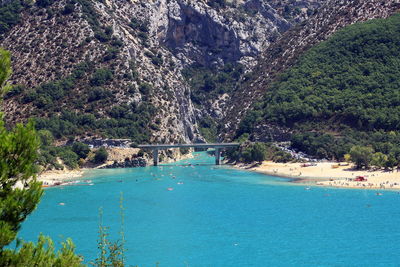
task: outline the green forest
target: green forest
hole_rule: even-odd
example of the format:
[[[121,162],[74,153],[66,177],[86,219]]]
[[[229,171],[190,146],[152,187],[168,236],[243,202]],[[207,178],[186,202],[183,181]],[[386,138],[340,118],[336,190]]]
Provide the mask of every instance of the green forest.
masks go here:
[[[377,19],[349,26],[339,31],[330,38],[306,52],[300,59],[296,65],[281,75],[268,89],[263,99],[255,105],[253,110],[248,113],[239,126],[238,137],[244,133],[252,133],[254,125],[262,121],[274,124],[283,125],[295,130],[292,140],[293,146],[319,158],[343,159],[344,154],[348,153],[353,145],[371,146],[375,152],[396,155],[400,142],[399,130],[400,126],[400,16],[397,14],[387,19]]]

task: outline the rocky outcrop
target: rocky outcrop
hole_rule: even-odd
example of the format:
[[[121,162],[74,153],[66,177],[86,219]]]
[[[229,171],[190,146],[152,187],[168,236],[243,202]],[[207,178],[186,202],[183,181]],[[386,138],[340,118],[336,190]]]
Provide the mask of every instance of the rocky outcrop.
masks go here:
[[[101,169],[118,168],[129,168],[142,167],[146,167],[147,165],[147,161],[143,158],[133,158],[131,159],[127,159],[123,162],[118,162],[116,161],[112,164],[101,167]]]
[[[104,147],[115,148],[129,148],[132,142],[128,139],[83,139],[78,141],[93,147],[94,148]],[[74,141],[70,141],[72,142],[67,142],[66,145],[72,145]]]
[[[302,54],[313,46],[325,40],[335,32],[344,27],[351,24],[377,18],[385,18],[397,12],[400,8],[400,3],[396,0],[392,0],[382,1],[378,0],[364,1],[342,0],[332,0],[327,2],[324,6],[318,9],[317,13],[308,20],[302,25],[295,27],[288,31],[267,49],[263,52],[258,64],[237,89],[230,99],[227,102],[226,116],[224,120],[225,132],[222,136],[226,139],[232,138],[238,126],[240,121],[252,105],[261,98],[270,85],[278,75],[293,65]]]
[[[196,63],[205,66],[222,65],[228,62],[241,62],[247,65],[255,62],[255,58],[263,48],[268,45],[273,38],[288,29],[292,25],[277,14],[275,10],[263,1],[250,0],[239,6],[230,5],[217,9],[210,6],[205,2],[199,1],[170,1],[168,5],[169,10],[168,15],[168,27],[164,37],[161,38],[167,47],[180,59],[186,64]]]

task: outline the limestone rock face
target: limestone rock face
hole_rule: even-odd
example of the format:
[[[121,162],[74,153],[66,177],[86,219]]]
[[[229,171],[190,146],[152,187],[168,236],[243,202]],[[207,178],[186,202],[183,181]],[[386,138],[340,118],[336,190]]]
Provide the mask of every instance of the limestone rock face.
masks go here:
[[[63,110],[91,114],[95,113],[97,118],[107,118],[111,109],[115,106],[132,103],[137,106],[145,100],[151,103],[158,110],[150,123],[158,126],[151,128],[151,142],[162,143],[203,140],[197,128],[196,119],[213,107],[215,117],[222,117],[225,113],[220,97],[210,100],[210,105],[204,108],[200,107],[194,108],[190,98],[191,88],[181,74],[181,70],[193,64],[209,67],[220,67],[227,63],[242,63],[247,70],[256,64],[258,54],[292,25],[307,18],[307,11],[316,9],[323,0],[289,1],[268,1],[264,0],[226,1],[221,5],[215,1],[193,0],[132,0],[128,1],[112,0],[101,1],[89,0],[80,0],[73,2],[73,12],[65,11],[70,1],[58,0],[44,8],[32,4],[23,10],[20,23],[1,37],[0,45],[11,51],[13,56],[13,70],[12,83],[22,85],[26,94],[7,97],[4,108],[9,122],[22,121],[30,117],[49,117],[61,114]],[[33,104],[26,99],[30,90],[50,81],[58,81],[70,76],[79,63],[90,62],[91,66],[87,73],[75,83],[67,94],[57,99],[56,107],[49,111],[42,108],[46,103]],[[87,103],[86,99],[93,89],[91,78],[95,70],[100,68],[112,70],[113,80],[101,85],[102,89],[111,91],[115,98],[111,103],[103,104],[96,102]],[[151,92],[146,95],[140,88],[145,83],[152,87]],[[285,13],[285,8],[298,11],[292,14]],[[0,4],[7,4],[13,0],[3,0]]]
[[[223,10],[216,10],[201,1],[183,1],[179,2],[171,1],[169,4],[168,28],[163,41],[170,50],[179,58],[183,59],[185,63],[197,63],[205,66],[216,65],[221,65],[227,62],[236,62],[251,63],[261,50],[271,42],[267,40],[289,28],[290,24],[284,19],[276,14],[271,7],[271,11],[263,13],[258,13],[253,16],[244,16],[241,11],[234,7],[230,7]],[[250,1],[242,6],[250,10],[256,10],[265,11],[267,5],[259,1],[257,6],[251,4],[256,1]]]

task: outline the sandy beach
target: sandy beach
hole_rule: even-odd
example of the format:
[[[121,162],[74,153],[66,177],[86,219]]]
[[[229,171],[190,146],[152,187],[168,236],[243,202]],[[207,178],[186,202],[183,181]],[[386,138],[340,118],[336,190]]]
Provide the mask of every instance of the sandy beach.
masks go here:
[[[66,170],[68,169],[60,170],[55,170],[45,171],[38,175],[37,180],[42,182],[44,187],[49,187],[61,185],[65,185],[74,180],[78,180],[83,177],[85,172],[91,169],[97,169],[112,163],[115,161],[123,161],[126,157],[137,153],[139,149],[135,148],[115,148],[111,149],[108,149],[109,155],[108,161],[101,165],[94,166],[91,168],[83,168],[75,170]],[[189,153],[184,155],[174,152],[175,159],[167,158],[160,163],[172,163],[181,160],[189,159],[194,157],[192,153]],[[151,166],[152,161],[148,159],[148,162]]]
[[[61,183],[75,179],[78,179],[82,177],[84,173],[87,169],[81,169],[77,170],[56,170],[46,171],[38,175],[38,176],[37,180],[42,182],[44,187],[45,186],[53,186],[58,185]]]
[[[243,165],[237,165],[239,168],[258,172],[270,175],[284,177],[293,178],[296,183],[312,183],[320,186],[354,188],[375,189],[400,189],[400,172],[395,171],[374,170],[355,170],[351,164],[347,166],[338,166],[338,163],[332,162],[317,163],[313,166],[303,167],[301,163],[275,163],[270,161],[266,161],[259,165],[255,166]],[[363,176],[367,181],[353,181],[359,176]]]

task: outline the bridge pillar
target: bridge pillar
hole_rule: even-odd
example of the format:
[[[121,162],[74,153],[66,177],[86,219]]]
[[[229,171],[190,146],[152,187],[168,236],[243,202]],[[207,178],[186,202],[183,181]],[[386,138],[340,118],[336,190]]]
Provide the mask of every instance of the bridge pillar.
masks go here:
[[[215,163],[216,165],[220,165],[221,164],[221,160],[220,159],[221,153],[220,148],[215,148]]]
[[[157,166],[158,164],[158,149],[154,149],[153,152],[153,160],[154,166]]]

